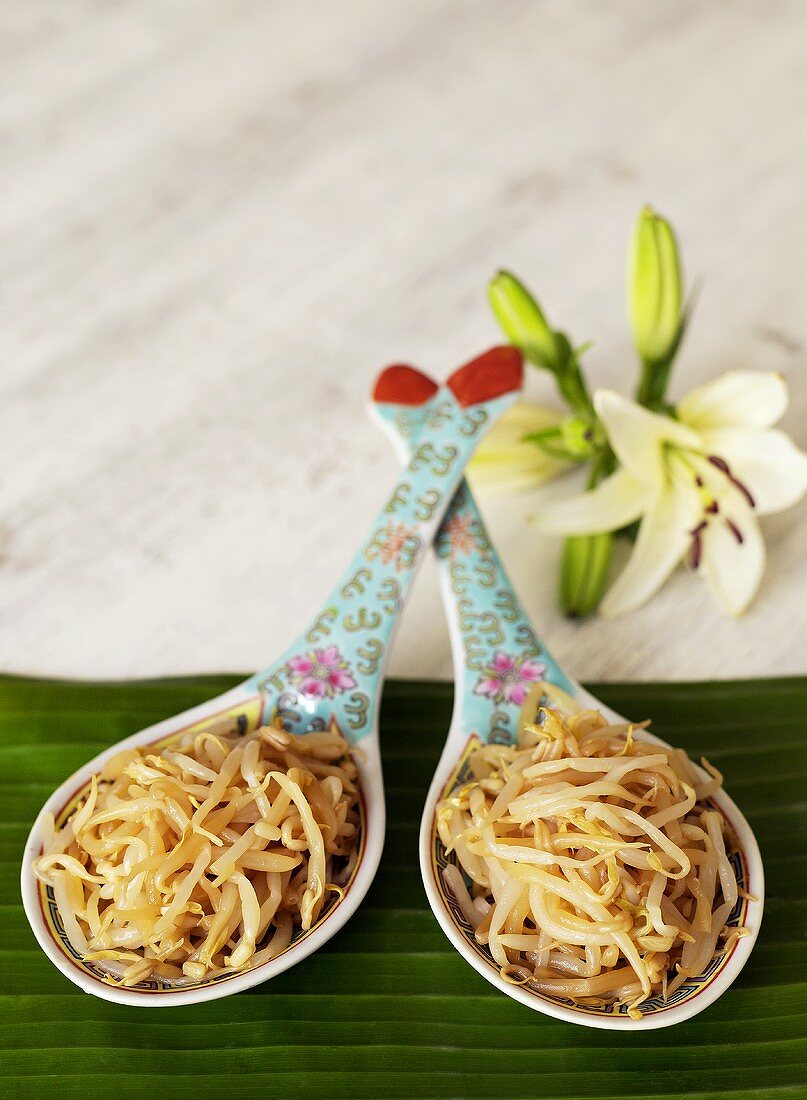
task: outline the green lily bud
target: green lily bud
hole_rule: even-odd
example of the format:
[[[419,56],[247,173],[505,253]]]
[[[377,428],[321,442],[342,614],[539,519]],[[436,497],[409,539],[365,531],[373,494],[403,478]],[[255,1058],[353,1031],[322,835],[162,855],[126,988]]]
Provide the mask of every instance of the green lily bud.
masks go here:
[[[603,597],[607,583],[613,544],[613,533],[607,532],[599,534],[568,537],[565,541],[562,554],[559,593],[559,602],[564,615],[575,618],[588,617],[596,611]]]
[[[597,431],[595,426],[579,417],[568,417],[561,422],[560,426],[562,445],[572,458],[582,460],[591,457],[601,438],[601,431]]]
[[[597,421],[572,416],[565,418],[555,425],[526,434],[522,438],[522,442],[535,444],[548,454],[568,462],[578,462],[590,459],[605,445],[606,439],[601,424]]]
[[[569,617],[580,618],[592,615],[598,608],[606,589],[610,568],[614,538],[613,531],[594,534],[567,537],[564,543],[561,561],[559,592],[559,604],[563,613]],[[603,448],[593,461],[588,478],[588,488],[592,489],[604,478],[614,471],[616,462],[613,452],[608,448]]]
[[[538,303],[518,279],[507,271],[501,271],[489,282],[488,295],[494,314],[510,342],[520,349],[532,363],[556,373],[561,365],[555,334],[548,324]]]
[[[669,223],[647,206],[641,211],[634,230],[629,253],[628,274],[628,307],[636,349],[643,363],[647,365],[662,363],[672,358],[680,338],[683,318],[682,303],[682,278],[678,247],[674,233]]]
[[[507,271],[500,271],[490,282],[488,288],[489,299],[495,315],[509,341],[520,349],[532,363],[553,373],[559,391],[573,412],[593,420],[594,416],[591,400],[578,358],[580,352],[574,350],[565,334],[550,327],[540,306],[520,281]]]

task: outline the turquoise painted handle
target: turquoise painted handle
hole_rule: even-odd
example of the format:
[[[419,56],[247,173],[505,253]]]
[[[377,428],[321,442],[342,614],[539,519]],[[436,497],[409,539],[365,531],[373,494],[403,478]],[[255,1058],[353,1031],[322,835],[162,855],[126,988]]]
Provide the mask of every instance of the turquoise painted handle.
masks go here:
[[[449,506],[434,542],[445,609],[450,627],[457,695],[462,691],[465,727],[485,740],[510,742],[515,737],[520,709],[532,684],[545,679],[571,692],[571,683],[536,634],[512,586],[492,542],[467,483],[463,479]],[[374,404],[374,412],[402,455],[410,454],[417,447],[436,397],[416,408],[388,402]]]
[[[441,388],[420,421],[418,438],[411,450],[408,463],[339,583],[304,635],[270,668],[252,678],[247,684],[265,695],[288,729],[303,731],[321,728],[333,719],[354,743],[374,729],[384,664],[392,634],[421,557],[431,543],[469,459],[482,434],[515,399],[517,390],[465,407],[449,388]]]

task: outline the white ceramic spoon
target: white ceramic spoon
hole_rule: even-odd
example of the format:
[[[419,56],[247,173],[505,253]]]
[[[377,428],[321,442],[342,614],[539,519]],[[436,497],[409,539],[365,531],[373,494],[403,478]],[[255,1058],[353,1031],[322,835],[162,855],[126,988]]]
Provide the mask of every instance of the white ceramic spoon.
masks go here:
[[[34,824],[25,846],[21,883],[25,912],[41,947],[61,972],[85,991],[118,1003],[154,1006],[178,1005],[230,994],[265,981],[309,956],[345,924],[368,890],[378,865],[384,841],[385,806],[378,740],[378,706],[387,651],[415,571],[462,476],[462,470],[482,434],[514,399],[522,381],[521,356],[510,348],[495,348],[455,372],[432,401],[407,465],[343,577],[308,630],[276,662],[224,695],[134,734],[96,757],[64,782],[47,801]],[[320,730],[335,722],[355,749],[362,799],[362,820],[357,858],[343,884],[345,896],[326,908],[310,931],[297,935],[283,953],[257,966],[174,985],[154,977],[127,989],[111,982],[97,962],[85,960],[68,938],[51,888],[36,880],[31,863],[42,851],[45,815],[52,813],[61,826],[85,798],[91,778],[120,749],[147,745],[162,746],[182,732],[210,729],[246,732],[276,717],[297,734]]]
[[[472,748],[481,742],[513,740],[528,688],[537,680],[548,680],[573,696],[582,706],[596,708],[614,722],[626,721],[595,698],[560,668],[536,635],[506,575],[466,483],[460,485],[434,543],[444,604],[450,628],[455,677],[455,702],[447,740],[426,800],[420,830],[420,865],[426,893],[437,920],[456,949],[485,978],[503,992],[531,1008],[563,1020],[600,1028],[631,1031],[662,1027],[688,1019],[715,1001],[732,984],[750,955],[762,919],[765,879],[758,845],[749,824],[723,789],[711,800],[723,816],[736,843],[732,860],[739,885],[751,898],[740,898],[727,923],[746,930],[746,935],[713,959],[702,975],[687,980],[666,1002],[656,996],[641,1004],[642,1019],[631,1019],[624,1008],[616,1015],[612,1010],[590,1008],[504,981],[486,946],[477,943],[470,925],[443,879],[442,870],[453,857],[447,854],[435,830],[435,803],[465,781],[465,763]],[[370,410],[392,440],[403,462],[417,445],[437,390],[435,383],[412,367],[389,367],[375,389]],[[645,731],[636,735],[657,744],[666,745],[661,739]]]

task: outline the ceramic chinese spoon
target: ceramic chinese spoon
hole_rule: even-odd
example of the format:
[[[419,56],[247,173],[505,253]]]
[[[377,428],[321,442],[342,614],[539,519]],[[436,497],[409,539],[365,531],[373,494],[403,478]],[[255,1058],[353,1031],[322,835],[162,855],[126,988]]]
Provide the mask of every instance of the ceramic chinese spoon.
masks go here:
[[[65,976],[86,991],[119,1003],[143,1005],[176,1005],[225,995],[263,982],[307,957],[342,927],[366,894],[377,868],[383,846],[385,809],[378,741],[378,707],[386,654],[414,573],[461,478],[463,469],[483,433],[515,398],[522,379],[521,356],[509,347],[495,348],[455,372],[433,397],[421,423],[421,433],[405,468],[347,570],[311,626],[281,658],[224,695],[143,730],[105,751],[64,782],[47,801],[28,836],[22,867],[22,894],[27,917],[43,950]],[[64,823],[86,794],[92,776],[120,749],[163,744],[177,734],[208,729],[248,731],[276,717],[295,734],[324,729],[334,722],[354,747],[363,805],[359,855],[343,899],[326,908],[310,931],[296,937],[282,954],[257,966],[176,985],[152,978],[128,989],[113,983],[96,962],[84,960],[69,942],[51,889],[35,879],[31,865],[42,849],[45,814],[53,813],[58,826]]]
[[[726,923],[746,929],[746,935],[713,959],[703,974],[687,980],[666,1002],[658,996],[641,1004],[642,1019],[630,1019],[624,1007],[618,1011],[585,1007],[505,981],[486,947],[477,943],[473,931],[443,879],[442,870],[453,857],[447,854],[435,830],[435,805],[461,782],[458,771],[471,746],[482,742],[514,740],[523,705],[533,683],[546,680],[564,690],[585,707],[599,709],[610,721],[625,722],[563,671],[540,642],[507,577],[467,485],[462,482],[446,514],[434,544],[444,605],[450,629],[455,678],[455,701],[449,733],[426,800],[420,829],[420,863],[425,889],[434,914],[452,944],[483,977],[507,994],[529,1007],[563,1020],[601,1028],[631,1030],[664,1027],[695,1015],[721,995],[735,979],[750,955],[762,918],[764,891],[763,865],[753,832],[738,808],[721,788],[711,800],[723,816],[738,849],[732,859],[739,886],[749,897],[741,896]],[[411,367],[395,366],[381,374],[373,394],[372,413],[390,437],[403,462],[416,447],[437,395],[436,383]],[[668,747],[662,740],[644,731],[635,736]]]

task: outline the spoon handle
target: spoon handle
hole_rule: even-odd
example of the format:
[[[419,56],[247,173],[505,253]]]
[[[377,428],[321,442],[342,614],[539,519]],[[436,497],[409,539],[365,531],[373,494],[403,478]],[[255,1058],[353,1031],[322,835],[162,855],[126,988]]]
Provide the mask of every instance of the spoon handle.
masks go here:
[[[356,742],[373,730],[385,661],[392,633],[425,549],[429,547],[478,440],[515,398],[522,382],[521,356],[510,347],[495,348],[458,370],[436,392],[424,414],[406,466],[340,581],[306,632],[275,664],[249,681],[268,699],[273,700],[286,727],[300,731],[323,728],[323,701],[347,737]]]
[[[461,481],[434,540],[443,601],[449,624],[456,684],[455,722],[460,713],[462,726],[488,741],[511,741],[516,733],[520,711],[532,684],[545,679],[572,693],[577,689],[538,638],[494,548],[467,482]],[[395,445],[401,459],[406,460],[418,444],[438,392],[435,383],[413,368],[392,368],[387,379],[382,374],[373,396],[372,411]],[[403,404],[406,388],[423,396],[421,405]]]

